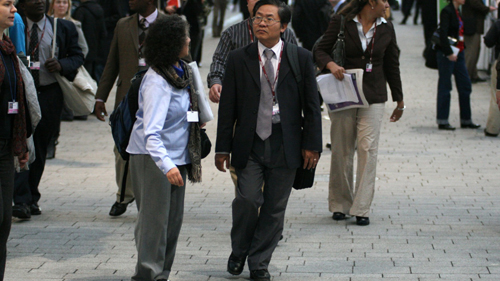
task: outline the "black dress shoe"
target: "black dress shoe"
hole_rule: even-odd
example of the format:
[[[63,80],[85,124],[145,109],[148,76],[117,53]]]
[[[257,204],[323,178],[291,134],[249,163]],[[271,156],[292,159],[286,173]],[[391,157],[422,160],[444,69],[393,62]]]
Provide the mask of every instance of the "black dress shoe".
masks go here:
[[[481,127],[481,125],[472,123],[468,124],[461,124],[461,128],[468,129],[477,129]]]
[[[125,213],[129,204],[133,202],[133,200],[128,203],[123,203],[115,202],[111,208],[110,212],[109,213],[110,216],[119,216]]]
[[[370,222],[369,217],[366,217],[356,216],[356,224],[362,226],[366,226],[370,224]]]
[[[440,130],[444,130],[455,131],[453,130],[457,129],[449,124],[440,124],[439,126],[438,124],[438,129]]]
[[[337,221],[346,219],[346,215],[344,213],[338,212],[334,212],[332,218],[332,219]]]
[[[488,80],[486,79],[482,79],[484,78],[476,77],[478,78],[471,79],[471,83],[475,84],[476,83],[486,82]]]
[[[326,143],[326,148],[331,149],[331,143]]]
[[[267,269],[262,269],[258,270],[252,270],[250,273],[250,279],[254,281],[267,281],[271,279],[271,275],[269,273]]]
[[[496,137],[499,135],[497,134],[493,134],[486,131],[488,130],[484,129],[484,132],[485,136],[492,137]]]
[[[28,205],[26,204],[21,204],[17,205],[14,205],[12,208],[12,216],[21,219],[30,219],[31,217],[30,209]]]
[[[31,214],[32,215],[41,215],[42,211],[40,207],[36,204],[38,203],[34,203],[29,206]]]
[[[227,269],[228,272],[233,275],[240,275],[242,272],[243,271],[246,259],[246,257],[242,258],[239,258],[235,256],[231,253],[231,254],[228,260]]]

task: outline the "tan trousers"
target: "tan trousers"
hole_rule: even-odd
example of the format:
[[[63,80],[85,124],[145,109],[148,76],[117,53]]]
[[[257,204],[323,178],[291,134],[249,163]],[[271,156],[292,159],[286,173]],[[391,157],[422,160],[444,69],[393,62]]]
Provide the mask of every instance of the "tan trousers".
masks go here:
[[[478,77],[477,65],[480,53],[481,35],[477,33],[473,34],[475,35],[464,36],[464,41],[466,48],[464,52],[466,66],[470,79],[477,79]]]
[[[125,165],[126,161],[122,159],[115,145],[113,152],[114,150],[115,158],[115,167],[116,181],[118,188],[116,195],[117,197],[116,202],[120,202],[121,188],[122,187],[123,175],[125,171]],[[133,188],[131,183],[130,174],[130,170],[128,174],[127,173],[126,184],[125,195],[123,203],[127,203],[131,202],[134,198]]]
[[[495,61],[491,68],[491,89],[490,91],[491,95],[489,111],[488,117],[486,125],[486,132],[493,134],[500,134],[500,111],[496,102],[497,78],[496,80],[497,74],[496,67],[497,61]]]
[[[360,216],[367,217],[369,213],[374,194],[379,137],[381,124],[385,109],[385,103],[372,104],[369,108],[357,109],[350,109],[333,113],[330,113],[331,125],[331,145],[332,149],[331,164],[329,187],[329,210],[332,212],[340,212],[354,216]],[[355,152],[357,152],[357,162],[356,185],[353,184],[353,161]]]

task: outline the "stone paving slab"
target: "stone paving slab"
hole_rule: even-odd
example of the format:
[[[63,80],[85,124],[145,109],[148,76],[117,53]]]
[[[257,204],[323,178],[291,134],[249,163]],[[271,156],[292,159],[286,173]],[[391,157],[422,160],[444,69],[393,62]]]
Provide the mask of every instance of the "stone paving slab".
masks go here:
[[[387,102],[380,143],[375,199],[370,214],[371,226],[357,227],[353,218],[340,222],[333,221],[327,207],[330,154],[325,149],[319,163],[315,185],[312,189],[292,192],[287,211],[283,239],[276,250],[269,268],[274,280],[292,281],[299,280],[369,281],[382,280],[465,280],[500,280],[500,228],[499,149],[500,139],[485,137],[483,131],[458,129],[453,132],[438,131],[435,122],[437,71],[426,69],[421,55],[423,47],[421,26],[395,24],[401,52],[401,69],[407,110],[399,123],[389,123],[388,119],[395,105]],[[129,280],[135,268],[136,254],[133,234],[137,211],[134,203],[122,217],[113,218],[107,215],[115,199],[114,164],[113,145],[109,126],[90,115],[89,121],[63,122],[56,158],[48,162],[40,187],[43,214],[28,221],[14,220],[8,246],[6,281],[32,280],[37,281]],[[226,262],[230,252],[231,203],[234,196],[234,188],[228,173],[221,173],[213,166],[213,152],[203,162],[203,183],[187,185],[184,222],[177,250],[177,254],[170,280],[203,281],[249,280],[248,268],[238,277],[225,273]],[[474,122],[485,125],[490,97],[488,83],[474,84],[471,99]],[[204,45],[202,76],[206,77],[212,54],[218,41],[207,34]],[[456,90],[452,94],[450,121],[455,126],[460,125]],[[323,142],[329,142],[329,117],[323,112]],[[207,134],[215,142],[216,121],[208,123]],[[109,112],[114,100],[110,99],[107,105]],[[400,12],[396,12],[395,23],[399,22]],[[211,107],[217,114],[217,104]]]

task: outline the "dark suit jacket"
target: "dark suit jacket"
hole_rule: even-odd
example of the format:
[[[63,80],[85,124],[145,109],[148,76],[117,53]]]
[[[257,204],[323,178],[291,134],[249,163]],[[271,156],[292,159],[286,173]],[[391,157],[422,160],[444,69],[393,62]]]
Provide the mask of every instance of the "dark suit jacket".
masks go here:
[[[78,34],[75,26],[72,22],[62,19],[57,19],[57,33],[56,38],[57,46],[59,47],[58,60],[61,65],[62,69],[60,72],[61,75],[65,76],[68,80],[73,81],[77,73],[77,69],[84,63],[84,57],[81,49],[78,44]],[[53,17],[47,16],[47,20],[48,19],[52,27],[54,26],[54,21]]]
[[[389,20],[386,24],[378,25],[375,35],[374,47],[372,60],[373,66],[372,72],[364,72],[363,79],[363,90],[366,98],[369,104],[387,102],[387,82],[390,87],[393,101],[402,101],[403,97],[399,65],[399,50],[393,25]],[[345,52],[346,56],[344,69],[353,69],[357,68],[366,69],[366,65],[370,60],[370,53],[372,44],[369,44],[364,52],[363,51],[356,24],[353,20],[345,21]],[[326,65],[333,60],[331,56],[331,52],[340,30],[340,15],[333,16],[329,26],[314,55],[318,66],[321,70],[325,69]]]
[[[297,36],[303,44],[303,47],[309,50],[312,50],[313,46],[318,39],[326,30],[330,21],[330,14],[333,8],[328,0],[296,0],[294,6],[292,20],[293,18],[292,25]]]
[[[448,40],[448,36],[453,38],[458,39],[459,35],[459,21],[453,4],[450,4],[443,8],[440,14],[440,18],[439,29],[438,28],[440,39],[440,44],[435,48],[440,50],[447,56],[454,54],[451,48]]]
[[[216,152],[232,152],[232,167],[243,169],[246,165],[251,152],[256,128],[258,111],[260,100],[260,67],[258,53],[258,42],[249,45],[229,53],[219,108],[216,148]],[[285,43],[277,85],[277,93],[279,102],[284,151],[288,168],[293,169],[301,166],[301,149],[321,152],[322,147],[321,118],[317,89],[311,53],[303,48],[298,48],[299,62],[303,79],[304,101],[302,107],[299,92],[299,87],[293,74],[286,53],[287,42]],[[305,118],[302,119],[301,109]]]
[[[99,53],[103,51],[102,46],[107,34],[105,24],[104,12],[101,6],[97,2],[93,1],[86,1],[81,4],[73,13],[73,18],[81,22],[83,31],[89,50],[87,55],[85,58],[85,62],[93,62],[97,60]]]
[[[467,30],[475,31],[475,33],[484,34],[484,22],[487,15],[490,11],[489,7],[484,4],[482,0],[466,0],[464,5],[462,7],[462,16],[464,23],[464,28]],[[470,29],[467,25],[473,25]],[[468,35],[473,35],[474,33],[472,31],[471,34],[465,34]]]

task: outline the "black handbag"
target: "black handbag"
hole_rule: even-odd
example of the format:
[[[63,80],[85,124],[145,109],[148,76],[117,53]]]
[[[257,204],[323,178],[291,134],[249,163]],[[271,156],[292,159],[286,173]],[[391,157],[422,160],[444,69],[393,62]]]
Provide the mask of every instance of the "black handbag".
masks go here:
[[[435,49],[434,45],[427,47],[424,52],[425,60],[425,66],[431,69],[438,69],[437,56],[437,52]]]
[[[201,157],[202,159],[206,157],[210,153],[212,145],[211,142],[206,133],[206,129],[200,129],[201,145]]]
[[[337,40],[333,47],[332,52],[332,56],[333,60],[338,66],[342,66],[343,68],[345,61],[345,36],[344,32],[345,18],[343,15],[340,15],[341,19],[341,23],[340,30],[338,35]]]

